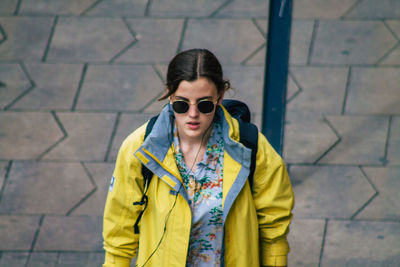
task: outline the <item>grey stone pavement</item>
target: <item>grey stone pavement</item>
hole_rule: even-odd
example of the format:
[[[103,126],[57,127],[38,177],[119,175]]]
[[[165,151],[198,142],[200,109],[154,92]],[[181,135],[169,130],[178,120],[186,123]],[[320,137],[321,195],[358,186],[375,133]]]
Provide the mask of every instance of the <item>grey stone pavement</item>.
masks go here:
[[[226,74],[235,89],[227,96],[247,101],[254,114],[254,121],[260,125],[268,8],[268,1],[264,0],[29,0],[0,0],[0,266],[101,266],[103,259],[101,230],[103,207],[117,151],[124,137],[158,111],[163,104],[156,101],[162,92],[167,63],[177,52],[194,47],[210,48],[221,59]],[[296,197],[293,222],[289,236],[291,250],[288,266],[400,266],[400,0],[294,0],[284,151]]]

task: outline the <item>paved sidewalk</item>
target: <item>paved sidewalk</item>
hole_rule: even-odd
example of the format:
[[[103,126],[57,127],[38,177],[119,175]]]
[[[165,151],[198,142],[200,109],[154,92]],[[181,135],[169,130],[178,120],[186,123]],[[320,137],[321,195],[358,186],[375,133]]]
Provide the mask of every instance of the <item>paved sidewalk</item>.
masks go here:
[[[221,59],[226,75],[235,89],[228,96],[246,101],[250,105],[255,123],[260,125],[267,25],[268,1],[264,0],[153,0],[0,0],[0,266],[24,267],[49,266],[101,266],[104,255],[102,248],[102,214],[109,181],[118,149],[124,137],[158,111],[165,104],[155,101],[162,93],[167,62],[178,52],[193,47],[208,47]],[[284,151],[284,158],[288,165],[296,197],[293,223],[289,237],[292,251],[289,255],[289,266],[400,266],[400,1],[393,0],[295,0],[292,34]]]

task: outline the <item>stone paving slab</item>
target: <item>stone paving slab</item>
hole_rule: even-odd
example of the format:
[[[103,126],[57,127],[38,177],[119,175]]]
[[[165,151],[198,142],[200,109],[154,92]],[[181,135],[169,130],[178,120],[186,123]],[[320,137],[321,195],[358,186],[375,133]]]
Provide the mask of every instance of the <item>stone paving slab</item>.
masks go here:
[[[150,12],[150,16],[175,17],[207,17],[211,15],[221,6],[227,1],[225,0],[198,0],[194,1],[180,0],[160,0],[156,1],[153,1],[151,5]]]
[[[309,50],[310,48],[312,37],[314,26],[314,21],[310,20],[293,20],[291,27],[291,38],[290,43],[291,41],[289,56],[289,62],[292,66],[293,64],[297,65],[306,65],[308,61]]]
[[[288,240],[290,247],[291,251],[288,255],[288,266],[318,266],[319,262],[320,254],[324,232],[325,220],[309,220],[299,219],[293,218],[290,228],[290,231],[288,235]]]
[[[217,57],[224,66],[231,64],[240,64],[255,52],[265,41],[264,37],[251,20],[237,19],[190,19],[187,24],[184,41],[183,40],[182,50],[199,47],[210,49]]]
[[[64,252],[66,253],[61,253],[59,254],[59,258],[56,266],[59,267],[79,266],[86,267],[97,267],[101,266],[104,262],[104,253],[80,253]]]
[[[100,233],[102,232],[102,217],[92,216],[46,216],[41,227],[35,247],[35,251],[89,251],[96,252],[94,251],[102,252],[102,237]]]
[[[98,267],[102,265],[104,261],[104,252],[89,252],[91,253],[83,252],[35,252],[31,253],[27,252],[3,252],[0,261],[0,267],[20,267],[47,267],[51,266],[56,267],[69,267],[73,266],[86,267]]]
[[[34,237],[39,225],[40,216],[16,216],[1,214],[0,217],[0,233],[1,239],[0,246],[0,250],[30,250]]]
[[[67,137],[44,156],[43,159],[48,160],[59,160],[90,161],[94,160],[101,161],[105,159],[108,146],[116,119],[116,114],[104,113],[57,113],[61,123],[67,133]]]
[[[302,19],[306,18],[327,19],[338,19],[348,11],[358,0],[323,0],[325,1],[317,0],[294,0],[293,3],[293,17]]]
[[[377,189],[379,193],[376,197],[357,217],[357,219],[377,219],[400,220],[400,201],[399,197],[400,179],[400,168],[382,168],[364,167],[363,169],[368,177],[370,178],[374,185]]]
[[[9,266],[16,267],[25,267],[27,260],[29,256],[29,252],[2,252],[0,260],[0,266],[3,267],[11,267]]]
[[[224,69],[224,76],[228,78],[230,82],[233,89],[226,92],[224,98],[232,98],[237,99],[243,101],[248,104],[250,110],[252,114],[257,113],[261,113],[262,109],[262,101],[264,77],[264,67],[260,66],[225,66]]]
[[[15,104],[10,109],[27,110],[69,110],[73,105],[75,93],[76,93],[81,75],[83,66],[74,64],[27,64],[26,67],[29,74],[36,86],[26,95]]]
[[[4,86],[0,86],[0,108],[6,108],[15,99],[32,86],[29,80],[24,73],[20,65],[16,64],[0,64],[0,80]]]
[[[289,56],[289,63],[293,65],[306,65],[308,62],[308,56],[311,43],[312,35],[314,27],[314,21],[309,20],[305,20],[293,19],[291,27],[291,42]],[[260,49],[245,62],[246,65],[256,65],[265,66],[266,54],[266,49],[265,45]],[[267,31],[267,20],[256,20],[257,25],[259,26],[262,31],[263,36],[266,37]]]
[[[54,18],[48,17],[0,17],[0,24],[6,35],[6,40],[0,43],[0,60],[7,61],[15,61],[19,60],[28,61],[40,61],[44,55]]]
[[[178,49],[184,23],[184,19],[153,19],[147,18],[143,19],[134,18],[130,19],[126,19],[127,24],[129,25],[135,37],[136,42],[117,58],[116,57],[116,62],[130,63],[163,63],[167,64],[175,55]]]
[[[327,116],[327,120],[331,123],[333,127],[338,133],[341,139],[339,143],[323,157],[319,163],[336,164],[352,164],[356,165],[361,164],[370,164],[381,165],[385,160],[385,147],[388,128],[388,117],[382,116]]]
[[[286,121],[285,128],[283,157],[287,163],[314,163],[339,141],[339,138],[331,128],[324,118],[319,113],[314,113],[294,111],[288,111],[286,115]]]
[[[375,64],[398,42],[395,38],[383,23],[379,21],[344,21],[324,20],[319,22],[318,30],[315,39],[314,47],[311,59],[311,63],[316,64]]]
[[[117,18],[101,18],[79,17],[59,17],[47,57],[49,62],[102,62],[107,62],[133,42],[134,38],[129,30],[122,20]]]
[[[114,167],[114,163],[86,163],[85,165],[94,182],[96,187],[96,191],[92,194],[78,207],[70,214],[75,215],[91,215],[102,216],[104,209],[104,205],[106,201],[109,185],[112,175]]]
[[[14,13],[17,6],[18,0],[2,0],[0,3],[0,15],[12,15]]]
[[[400,166],[400,117],[393,117],[391,125],[390,137],[388,147],[388,155],[387,157],[389,166],[390,165],[395,165]]]
[[[267,18],[269,15],[269,0],[249,0],[245,1],[231,1],[216,13],[214,17],[242,18]]]
[[[89,65],[79,97],[77,104],[77,110],[92,110],[125,111],[140,111],[143,109],[162,92],[164,86],[152,66],[147,65],[134,66],[136,65]]]
[[[294,191],[296,198],[296,202],[293,213],[294,217],[303,219],[310,218],[338,218],[349,219],[375,194],[375,190],[358,167],[342,166],[291,166],[290,170],[291,176],[291,180],[294,186]]]
[[[357,221],[337,221],[333,220],[328,223],[324,252],[321,266],[363,266],[367,267],[378,266],[386,266],[394,267],[400,265],[400,224],[397,222],[379,222]]]
[[[360,1],[360,3],[354,7],[350,13],[345,18],[358,19],[396,19],[400,18],[400,2],[396,0],[363,0],[365,1]]]
[[[143,112],[146,114],[158,114],[162,109],[168,102],[168,100],[167,99],[159,101],[158,100],[158,96],[157,99],[155,100],[150,104],[149,104],[147,108],[145,108]],[[161,93],[159,96],[160,97],[165,94]]]
[[[36,159],[43,153],[64,136],[60,128],[53,117],[50,113],[34,112],[0,112],[0,125],[7,125],[7,127],[0,127],[0,159]]]
[[[13,163],[10,172],[0,204],[0,213],[11,214],[65,214],[75,206],[82,199],[94,189],[93,185],[81,164],[77,163],[62,163],[48,162],[22,161]]]
[[[95,0],[70,0],[66,1],[60,0],[23,0],[19,10],[19,14],[24,15],[79,15],[83,12],[94,3],[97,1]]]
[[[113,140],[113,144],[108,161],[115,162],[120,147],[125,139],[135,130],[156,114],[122,114],[119,123],[116,133]]]
[[[134,0],[136,1],[128,0],[104,0],[99,2],[91,9],[85,14],[89,15],[104,16],[127,17],[133,16],[137,17],[144,16],[146,11],[148,0]]]
[[[29,262],[27,263],[27,267],[41,267],[56,266],[57,262],[58,254],[59,253],[34,252],[36,253],[31,253],[31,254],[29,258]]]
[[[342,67],[294,67],[290,70],[293,77],[301,88],[301,92],[287,104],[287,110],[292,110],[306,112],[314,112],[324,114],[341,114],[345,96],[348,72],[348,68]]]
[[[397,93],[400,92],[400,69],[396,68],[353,68],[351,74],[350,84],[346,103],[345,114],[384,114],[389,115],[393,114],[400,115],[400,94]]]

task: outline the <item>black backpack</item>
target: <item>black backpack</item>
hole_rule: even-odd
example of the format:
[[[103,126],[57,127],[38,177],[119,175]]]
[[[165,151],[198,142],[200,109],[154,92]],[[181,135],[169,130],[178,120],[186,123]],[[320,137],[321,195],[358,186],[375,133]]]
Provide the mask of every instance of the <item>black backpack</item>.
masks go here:
[[[254,173],[256,164],[256,157],[258,146],[258,131],[257,126],[250,122],[251,117],[249,108],[246,104],[242,102],[237,100],[230,100],[223,100],[222,104],[232,116],[238,120],[239,124],[240,138],[240,142],[245,146],[251,150],[251,159],[250,170],[248,178],[251,189],[252,188],[253,180]],[[147,202],[148,198],[146,194],[149,185],[153,174],[149,169],[142,164],[142,173],[144,180],[144,192],[141,201],[132,203],[135,205],[145,205],[143,210],[140,213],[134,225],[135,234],[139,233],[138,223],[139,223],[144,211],[147,206]],[[144,139],[149,135],[158,117],[158,115],[151,118],[146,128]]]

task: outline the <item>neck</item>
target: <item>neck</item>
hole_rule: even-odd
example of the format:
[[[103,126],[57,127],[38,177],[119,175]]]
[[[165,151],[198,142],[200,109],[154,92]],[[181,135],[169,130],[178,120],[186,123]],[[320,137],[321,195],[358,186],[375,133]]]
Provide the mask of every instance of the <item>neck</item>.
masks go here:
[[[210,126],[200,138],[191,138],[187,136],[179,134],[179,130],[178,128],[179,141],[181,146],[181,150],[184,147],[189,150],[193,148],[196,149],[200,147],[198,146],[206,146],[207,142],[210,137],[212,130],[213,123]]]

